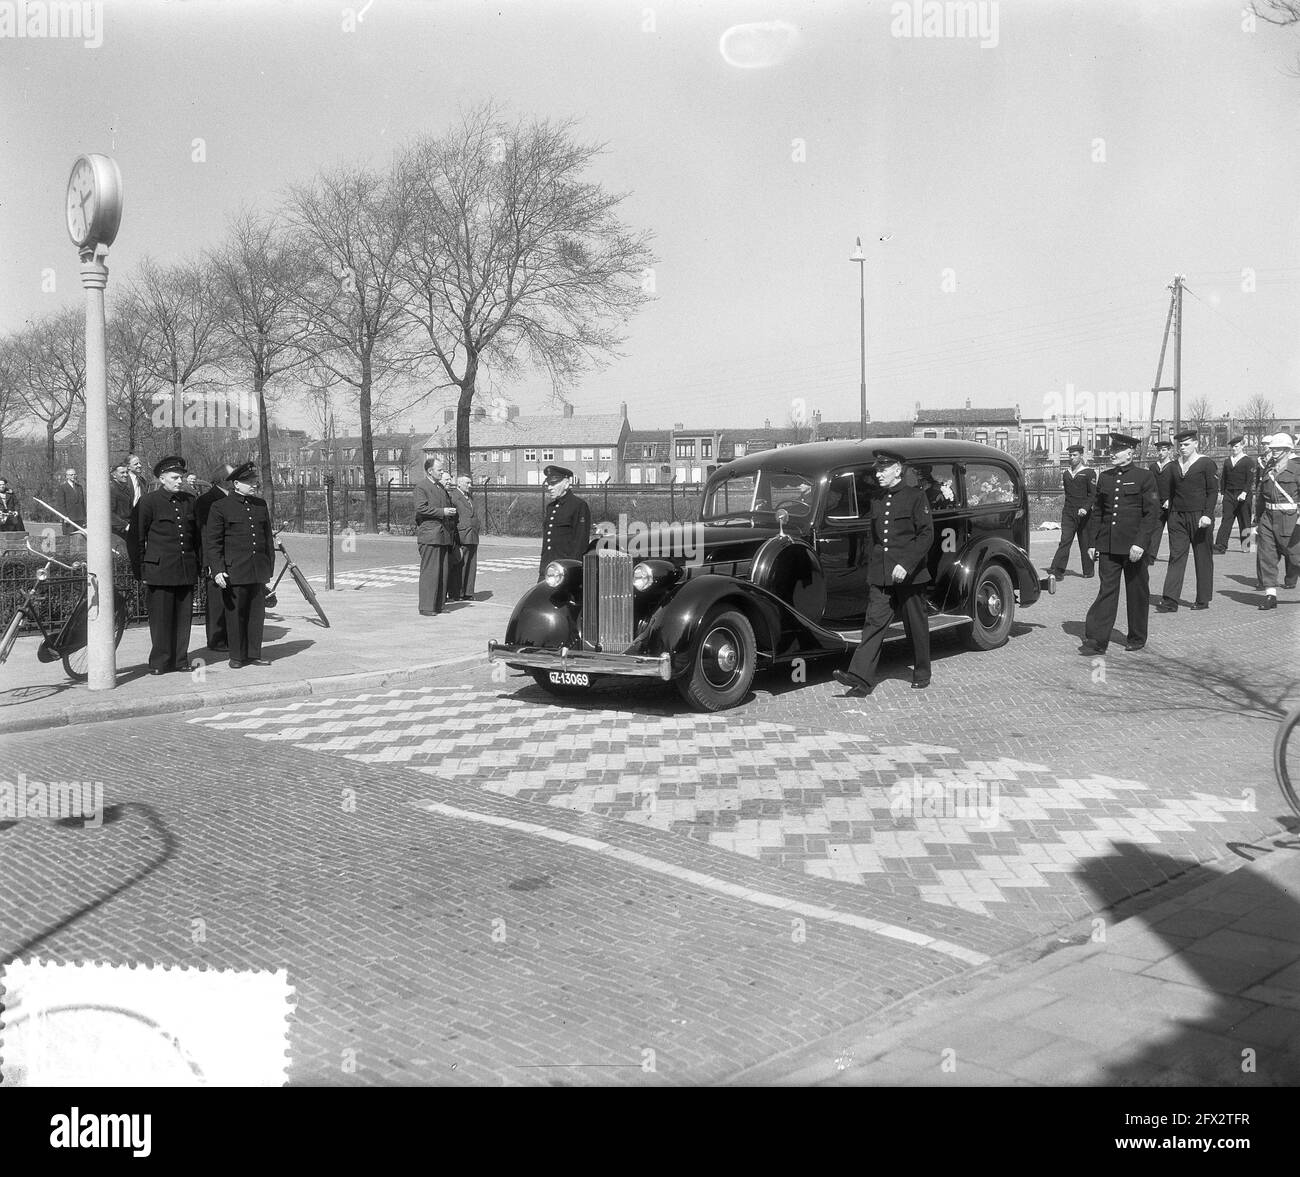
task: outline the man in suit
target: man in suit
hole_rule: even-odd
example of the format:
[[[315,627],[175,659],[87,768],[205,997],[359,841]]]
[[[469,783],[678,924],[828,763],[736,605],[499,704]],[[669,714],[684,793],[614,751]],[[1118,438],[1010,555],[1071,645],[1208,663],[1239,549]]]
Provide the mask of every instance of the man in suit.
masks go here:
[[[1155,475],[1132,462],[1139,442],[1133,437],[1112,432],[1109,451],[1114,465],[1099,475],[1088,522],[1087,540],[1091,557],[1100,563],[1099,594],[1086,615],[1084,640],[1078,651],[1085,656],[1105,654],[1117,614],[1120,577],[1124,578],[1128,629],[1124,648],[1132,653],[1142,649],[1147,642],[1149,610],[1149,565],[1146,555],[1160,515]]]
[[[848,698],[870,695],[874,689],[880,653],[886,631],[897,613],[901,613],[914,660],[912,689],[926,689],[931,683],[929,628],[925,604],[925,587],[929,582],[928,556],[933,538],[932,514],[924,490],[903,483],[903,457],[893,451],[875,450],[874,458],[875,473],[882,493],[871,500],[872,545],[868,557],[868,595],[861,642],[846,671],[834,671],[835,680],[848,687]]]
[[[1084,446],[1076,443],[1067,447],[1070,458],[1070,468],[1063,472],[1062,483],[1065,496],[1061,519],[1061,539],[1049,569],[1050,574],[1057,580],[1063,579],[1073,543],[1076,539],[1080,551],[1082,574],[1085,579],[1094,576],[1094,564],[1087,551],[1086,536],[1088,513],[1094,496],[1096,481],[1096,470],[1083,465]]]
[[[1171,613],[1178,610],[1189,552],[1193,558],[1196,580],[1196,595],[1192,610],[1208,610],[1213,593],[1213,559],[1211,532],[1219,487],[1218,471],[1213,459],[1198,454],[1196,430],[1185,430],[1175,435],[1179,457],[1172,470],[1169,518],[1170,554],[1161,600],[1155,605],[1158,612]]]
[[[1223,503],[1223,516],[1214,544],[1214,553],[1226,554],[1233,521],[1237,522],[1240,542],[1244,551],[1247,536],[1252,524],[1252,507],[1251,497],[1255,492],[1254,482],[1259,468],[1258,459],[1245,453],[1245,438],[1237,435],[1229,441],[1230,453],[1223,463],[1220,480]]]
[[[21,512],[21,502],[17,491],[11,489],[7,479],[0,477],[0,532],[25,532],[25,527]]]
[[[472,479],[465,474],[457,477],[449,493],[453,505],[457,510],[456,522],[458,542],[458,558],[455,563],[451,580],[450,599],[468,601],[474,599],[477,564],[477,549],[480,538],[472,500]]]
[[[228,480],[236,467],[223,463],[214,473],[213,482],[207,491],[197,497],[195,507],[196,519],[203,546],[201,575],[208,581],[205,597],[206,604],[205,631],[207,648],[215,653],[229,650],[227,614],[222,592],[214,586],[211,579],[215,571],[210,564],[205,535],[208,519],[213,506],[227,498],[230,493]]]
[[[121,459],[112,468],[110,474],[110,512],[111,530],[114,536],[125,545],[130,525],[133,504],[131,485],[126,459]]]
[[[1250,536],[1257,541],[1257,569],[1259,582],[1264,586],[1265,598],[1258,608],[1262,611],[1276,609],[1279,573],[1284,565],[1285,587],[1295,589],[1300,571],[1300,462],[1294,456],[1294,440],[1289,433],[1279,433],[1263,439],[1269,451],[1269,460],[1258,483],[1255,515],[1258,521]]]
[[[1156,529],[1147,556],[1148,565],[1153,565],[1157,557],[1169,514],[1169,502],[1172,491],[1173,459],[1174,442],[1169,439],[1161,439],[1155,442],[1157,454],[1156,460],[1149,464],[1148,468],[1156,479],[1157,493],[1160,505],[1160,512]]]
[[[571,493],[574,477],[572,470],[556,465],[547,465],[543,471],[548,498],[543,514],[542,535],[542,551],[539,566],[538,580],[544,579],[547,565],[557,559],[582,559],[589,545],[591,537],[591,518],[588,503]]]
[[[186,463],[182,457],[166,457],[154,467],[154,475],[160,482],[159,488],[142,496],[133,511],[127,537],[133,573],[149,587],[147,603],[151,637],[150,674],[192,670],[188,657],[194,587],[199,572],[200,546],[193,497],[181,490]]]
[[[419,611],[422,616],[435,616],[442,612],[446,601],[456,522],[457,510],[441,481],[443,471],[442,462],[431,457],[425,461],[425,478],[416,485],[414,498],[416,535],[420,556]]]
[[[77,473],[75,469],[70,468],[65,471],[64,481],[60,483],[56,489],[54,506],[72,522],[63,521],[62,530],[64,535],[83,534],[72,523],[85,527],[87,517],[85,490],[77,480]]]
[[[132,488],[133,507],[147,491],[147,482],[142,461],[138,455],[130,454],[127,460],[127,466]]]
[[[246,665],[270,665],[262,656],[266,582],[273,573],[275,548],[267,502],[255,494],[260,485],[257,466],[248,461],[229,473],[230,493],[210,505],[203,534],[203,555],[210,568],[214,587],[219,590],[225,611],[230,667],[236,670]]]

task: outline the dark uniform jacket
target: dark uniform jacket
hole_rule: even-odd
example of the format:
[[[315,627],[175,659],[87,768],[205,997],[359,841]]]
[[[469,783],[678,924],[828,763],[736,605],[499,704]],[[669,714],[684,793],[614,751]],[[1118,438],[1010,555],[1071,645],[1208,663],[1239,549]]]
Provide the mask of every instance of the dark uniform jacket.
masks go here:
[[[183,491],[172,493],[160,488],[141,497],[133,510],[131,524],[127,537],[133,571],[136,577],[151,585],[193,585],[198,580],[200,543],[195,512],[195,498]]]
[[[1084,466],[1076,472],[1068,468],[1063,473],[1063,488],[1065,496],[1064,510],[1074,515],[1080,509],[1088,509],[1092,502],[1097,474],[1096,469]]]
[[[204,571],[209,570],[210,564],[206,548],[205,530],[210,512],[214,505],[228,497],[225,491],[217,486],[213,486],[197,498],[195,505],[196,518],[203,549],[201,556]]]
[[[1088,525],[1087,547],[1117,555],[1126,554],[1131,547],[1137,546],[1145,551],[1149,549],[1159,522],[1160,504],[1155,476],[1148,470],[1134,464],[1123,467],[1111,467],[1099,475]]]
[[[1234,466],[1228,458],[1224,461],[1221,474],[1221,490],[1225,500],[1235,501],[1238,495],[1244,491],[1249,493],[1252,489],[1252,484],[1258,465],[1257,459],[1250,455],[1244,455]]]
[[[417,542],[421,545],[450,546],[455,543],[456,529],[455,519],[446,515],[446,510],[454,505],[446,489],[440,484],[432,481],[427,477],[415,486],[415,517]]]
[[[900,564],[909,574],[899,585],[918,585],[930,582],[928,558],[933,538],[933,522],[930,507],[925,494],[921,490],[901,484],[884,491],[872,500],[870,507],[873,543],[868,559],[868,584],[882,586],[894,586],[893,568]]]
[[[474,515],[473,505],[469,497],[456,488],[449,493],[452,506],[457,507],[456,528],[459,542],[463,545],[477,545],[480,541],[480,534]]]
[[[110,478],[110,515],[112,532],[125,538],[131,519],[133,504],[133,488],[129,481],[124,485]]]
[[[1158,499],[1161,505],[1170,500],[1172,485],[1173,469],[1176,464],[1175,460],[1171,460],[1162,467],[1155,461],[1149,464],[1148,468],[1156,480]]]
[[[56,489],[54,506],[64,515],[75,522],[84,526],[87,519],[86,498],[84,489],[79,483],[69,484],[63,480]]]
[[[1265,511],[1276,520],[1279,516],[1300,519],[1300,513],[1294,510],[1266,511],[1270,504],[1279,504],[1284,508],[1289,507],[1287,496],[1300,506],[1300,460],[1293,456],[1285,464],[1281,463],[1267,474],[1261,474],[1258,484],[1256,519],[1262,524]]]
[[[590,542],[591,532],[591,518],[588,504],[569,491],[560,498],[550,500],[544,508],[542,534],[542,551],[538,577],[544,576],[547,563],[559,559],[582,559]]]
[[[1170,510],[1172,514],[1185,513],[1213,518],[1218,499],[1219,483],[1218,471],[1213,460],[1206,456],[1200,455],[1190,464],[1185,475],[1177,459],[1172,464]]]
[[[235,492],[210,505],[203,534],[203,557],[213,576],[225,572],[231,585],[251,585],[268,581],[274,570],[274,541],[267,502],[259,497],[241,495]]]

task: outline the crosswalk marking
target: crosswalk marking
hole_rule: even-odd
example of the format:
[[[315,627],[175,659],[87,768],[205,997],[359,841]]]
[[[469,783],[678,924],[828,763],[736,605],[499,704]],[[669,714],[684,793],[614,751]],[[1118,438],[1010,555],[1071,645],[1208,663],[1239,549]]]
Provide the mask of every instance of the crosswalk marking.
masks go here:
[[[335,587],[356,589],[389,587],[418,583],[420,567],[417,563],[347,571],[336,572],[334,579]],[[504,557],[478,558],[477,569],[479,573],[493,574],[527,570],[536,571],[539,557]],[[325,583],[324,573],[308,578],[314,582]]]

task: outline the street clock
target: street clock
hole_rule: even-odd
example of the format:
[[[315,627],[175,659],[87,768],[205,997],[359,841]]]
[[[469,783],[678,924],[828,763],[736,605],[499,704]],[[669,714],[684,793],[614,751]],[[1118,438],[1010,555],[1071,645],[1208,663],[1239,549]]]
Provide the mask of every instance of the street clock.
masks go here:
[[[80,156],[74,164],[67,188],[66,218],[69,235],[79,249],[112,245],[120,224],[122,205],[122,183],[119,168],[113,159],[102,154],[93,153]]]

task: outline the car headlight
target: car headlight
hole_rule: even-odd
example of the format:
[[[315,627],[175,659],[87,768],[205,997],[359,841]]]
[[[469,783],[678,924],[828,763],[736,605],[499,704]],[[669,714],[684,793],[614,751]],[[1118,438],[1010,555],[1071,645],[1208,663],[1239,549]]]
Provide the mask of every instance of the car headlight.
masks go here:
[[[566,580],[566,568],[557,561],[551,561],[545,571],[544,580],[550,588],[560,588]]]
[[[656,586],[664,586],[675,581],[679,575],[679,569],[669,561],[661,559],[649,559],[635,565],[632,572],[632,580],[634,589],[639,592],[644,592]]]
[[[654,582],[654,575],[652,569],[643,561],[635,566],[632,573],[632,581],[635,591],[645,592]]]

